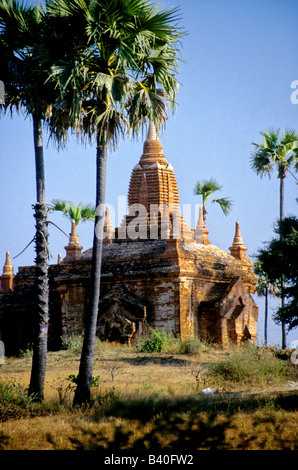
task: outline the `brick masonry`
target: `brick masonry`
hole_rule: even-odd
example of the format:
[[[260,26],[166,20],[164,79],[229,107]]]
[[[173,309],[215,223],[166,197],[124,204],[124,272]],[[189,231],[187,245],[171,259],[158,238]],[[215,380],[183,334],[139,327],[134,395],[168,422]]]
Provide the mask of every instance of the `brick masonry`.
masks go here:
[[[234,240],[228,253],[212,245],[208,239],[208,232],[202,220],[198,222],[196,230],[188,227],[182,216],[178,213],[179,195],[173,167],[168,164],[153,125],[150,125],[142,156],[132,172],[128,194],[129,212],[119,228],[112,228],[108,212],[106,218],[106,237],[104,241],[100,301],[98,317],[98,336],[103,340],[132,344],[151,327],[172,332],[182,339],[197,337],[221,343],[225,346],[245,340],[255,341],[256,335],[258,309],[252,297],[257,279],[252,270],[252,264],[246,256],[238,221],[236,225]],[[62,337],[81,333],[84,328],[84,321],[89,299],[92,249],[83,252],[73,225],[64,260],[49,266],[50,288],[50,314],[49,349],[60,348]],[[6,259],[1,280],[0,303],[0,339],[5,342],[7,354],[17,354],[20,349],[26,349],[32,342],[32,319],[34,308],[34,267],[20,267],[17,274],[13,275],[10,259]],[[135,204],[142,204],[146,209],[147,216],[139,218],[139,231],[147,236],[130,238],[128,229],[135,216],[131,211]],[[150,213],[151,204],[159,205],[160,211],[154,219]],[[168,226],[166,230],[162,230],[163,210],[168,214]],[[119,230],[126,236],[118,238]],[[152,233],[158,234],[153,240]]]

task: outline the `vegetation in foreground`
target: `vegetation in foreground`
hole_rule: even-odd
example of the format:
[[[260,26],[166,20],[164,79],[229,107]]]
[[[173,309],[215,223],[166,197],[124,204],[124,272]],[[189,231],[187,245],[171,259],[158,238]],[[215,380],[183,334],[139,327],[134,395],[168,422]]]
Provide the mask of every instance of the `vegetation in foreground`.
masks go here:
[[[297,389],[298,374],[295,366],[291,363],[289,351],[283,354],[273,348],[264,348],[248,345],[226,351],[193,340],[182,343],[169,334],[158,334],[152,331],[148,338],[134,348],[97,342],[95,370],[92,391],[92,400],[88,406],[72,407],[73,397],[76,385],[77,371],[82,341],[80,337],[69,338],[64,342],[65,350],[49,353],[45,399],[41,404],[27,397],[26,381],[30,375],[31,360],[29,351],[24,352],[22,358],[7,358],[5,364],[1,366],[0,393],[0,449],[43,449],[62,450],[66,449],[145,450],[189,451],[200,450],[217,450],[296,449],[298,444],[297,427],[298,410]]]

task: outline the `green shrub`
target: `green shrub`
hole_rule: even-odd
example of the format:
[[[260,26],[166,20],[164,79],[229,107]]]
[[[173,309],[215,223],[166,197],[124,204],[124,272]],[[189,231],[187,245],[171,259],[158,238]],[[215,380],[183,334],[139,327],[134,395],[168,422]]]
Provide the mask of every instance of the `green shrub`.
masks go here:
[[[180,342],[179,347],[179,353],[182,354],[186,354],[193,355],[197,354],[202,350],[203,344],[197,339],[195,339],[189,338],[185,340]]]
[[[225,359],[208,365],[208,376],[218,381],[225,380],[223,381],[251,383],[253,382],[262,383],[270,381],[284,379],[287,371],[286,364],[272,355],[272,354],[264,349],[251,345],[248,346],[240,347],[230,352]]]
[[[18,419],[24,417],[28,415],[28,411],[32,400],[28,396],[25,390],[20,386],[16,385],[12,385],[5,383],[0,383],[0,422],[11,418],[14,419]]]
[[[81,353],[83,342],[83,335],[80,335],[72,334],[63,338],[62,339],[62,348],[69,351],[74,354],[77,355]]]
[[[137,352],[146,352],[151,353],[160,352],[168,348],[174,343],[175,339],[172,333],[163,331],[161,332],[150,328],[150,334],[145,340],[140,342],[137,347]]]
[[[67,387],[71,390],[76,390],[76,388],[78,381],[78,374],[71,374],[67,377],[67,381],[68,380],[74,384],[76,385],[71,385],[71,384]],[[100,375],[93,375],[91,379],[91,387],[97,387],[99,384],[100,379]]]

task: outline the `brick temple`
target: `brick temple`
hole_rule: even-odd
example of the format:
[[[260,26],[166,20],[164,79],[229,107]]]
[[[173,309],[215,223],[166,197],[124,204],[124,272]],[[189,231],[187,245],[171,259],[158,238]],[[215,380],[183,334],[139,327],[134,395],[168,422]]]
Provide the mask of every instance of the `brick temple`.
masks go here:
[[[247,340],[255,341],[257,328],[258,308],[252,297],[257,279],[252,269],[252,263],[247,257],[238,222],[236,222],[235,233],[228,253],[211,244],[201,209],[195,229],[189,227],[179,211],[179,194],[174,169],[167,160],[153,124],[150,124],[140,160],[132,170],[128,193],[128,212],[119,227],[113,227],[108,208],[105,213],[101,290],[97,334],[103,340],[132,344],[151,327],[172,332],[183,340],[190,337],[220,343],[225,347]],[[73,222],[64,260],[59,254],[58,263],[49,265],[50,293],[50,312],[49,349],[60,348],[61,338],[83,332],[85,314],[89,299],[92,248],[83,252]],[[32,314],[34,306],[34,266],[19,267],[18,272],[14,275],[9,254],[7,252],[1,280],[0,301],[0,338],[5,344],[7,353],[13,354],[30,346],[32,334]]]

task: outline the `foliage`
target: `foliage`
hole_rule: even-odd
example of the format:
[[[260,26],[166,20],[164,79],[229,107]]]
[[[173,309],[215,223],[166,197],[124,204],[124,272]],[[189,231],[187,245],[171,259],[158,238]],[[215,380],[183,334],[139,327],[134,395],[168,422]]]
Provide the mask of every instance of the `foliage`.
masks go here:
[[[78,381],[78,374],[71,374],[66,378],[72,383],[76,385],[72,385],[70,384],[68,388],[74,391],[76,389]],[[91,387],[96,387],[99,385],[100,379],[100,375],[93,375],[91,379]]]
[[[79,203],[76,207],[72,201],[67,201],[59,199],[53,199],[49,209],[53,211],[58,211],[62,212],[65,217],[69,218],[70,221],[74,221],[77,226],[81,222],[85,222],[90,220],[93,221],[95,220],[95,208],[91,204],[87,204]]]
[[[196,339],[189,338],[179,342],[179,353],[182,354],[196,355],[197,354],[203,350],[205,350],[205,346],[200,340]]]
[[[30,399],[27,395],[25,391],[20,387],[0,382],[0,422],[5,421],[10,418],[20,418],[27,415],[28,407],[30,403]]]
[[[171,332],[161,331],[162,332],[150,328],[150,333],[147,338],[143,341],[136,347],[139,352],[147,352],[151,353],[160,352],[172,345],[175,339]]]
[[[136,134],[148,116],[158,124],[163,123],[166,117],[165,99],[173,108],[178,87],[177,79],[179,54],[178,47],[183,34],[182,29],[177,26],[179,18],[177,8],[165,11],[145,0],[116,0],[112,1],[102,0],[81,2],[77,0],[47,0],[47,16],[53,19],[53,26],[58,21],[67,27],[69,21],[81,25],[71,32],[74,37],[76,48],[61,60],[57,60],[51,67],[50,82],[56,84],[61,94],[61,99],[53,107],[53,115],[64,116],[64,129],[56,125],[52,130],[61,143],[67,138],[67,129],[73,128],[80,136],[93,140],[95,135],[102,145],[110,144],[114,149],[120,137],[131,130]]]
[[[205,219],[206,213],[206,204],[210,197],[216,192],[221,190],[222,188],[213,177],[212,179],[201,181],[197,181],[194,190],[194,194],[202,196],[203,213]],[[232,201],[228,198],[214,198],[211,202],[219,204],[224,215],[228,215],[232,208]]]
[[[283,276],[285,283],[283,289],[283,293],[287,301],[285,306],[279,308],[275,316],[277,322],[283,321],[287,324],[289,330],[298,326],[298,314],[297,310],[298,300],[298,218],[294,217],[288,217],[276,223],[274,230],[277,236],[267,243],[265,248],[259,250],[258,259],[262,262],[263,268],[272,284],[278,285],[279,279]]]
[[[252,383],[257,382],[259,383],[271,381],[274,379],[284,379],[287,373],[287,369],[285,363],[274,356],[270,351],[252,345],[248,345],[231,351],[225,359],[208,365],[208,376],[218,381],[222,384],[223,381],[230,382],[235,382]]]
[[[285,172],[290,170],[292,168],[297,171],[298,169],[298,137],[294,130],[286,129],[280,137],[279,130],[273,129],[262,131],[261,133],[263,140],[262,144],[253,143],[255,150],[252,155],[251,160],[251,168],[260,176],[266,175],[270,177],[275,167],[278,169],[278,178],[285,178]]]
[[[81,353],[82,346],[83,342],[83,336],[81,335],[72,334],[62,338],[62,348],[67,350],[73,354],[77,355]]]

